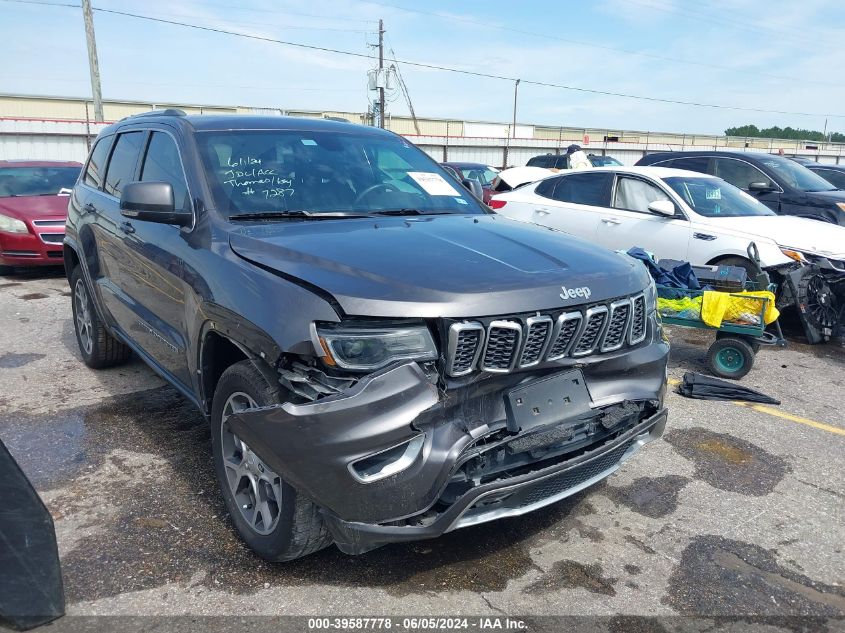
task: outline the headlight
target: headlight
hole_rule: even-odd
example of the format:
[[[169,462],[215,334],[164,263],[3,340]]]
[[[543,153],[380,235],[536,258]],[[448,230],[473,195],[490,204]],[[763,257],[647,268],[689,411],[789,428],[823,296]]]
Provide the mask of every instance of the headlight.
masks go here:
[[[845,211],[845,203],[839,202],[840,203],[836,203],[836,205],[841,211]]]
[[[805,263],[808,261],[804,254],[799,251],[785,247],[781,247],[782,253],[791,259],[800,262]]]
[[[437,358],[437,350],[428,328],[422,325],[394,328],[356,328],[352,327],[330,328],[318,328],[317,332],[322,346],[327,355],[325,359],[327,363],[348,369],[365,371],[378,369],[398,360],[432,360]]]
[[[12,233],[29,233],[28,229],[26,225],[23,221],[0,214],[0,231]]]

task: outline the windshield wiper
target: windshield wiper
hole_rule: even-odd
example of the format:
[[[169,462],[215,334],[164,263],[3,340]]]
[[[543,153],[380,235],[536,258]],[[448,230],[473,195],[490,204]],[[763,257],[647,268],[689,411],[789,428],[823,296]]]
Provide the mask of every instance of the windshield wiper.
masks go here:
[[[449,211],[426,210],[422,210],[414,208],[401,208],[399,209],[395,209],[377,210],[371,211],[371,215],[409,216],[412,215],[441,215],[454,213]]]
[[[250,220],[273,219],[307,218],[310,219],[355,218],[369,217],[368,215],[355,213],[339,212],[315,212],[303,210],[291,210],[289,211],[278,211],[254,212],[234,214],[229,216],[229,220]]]

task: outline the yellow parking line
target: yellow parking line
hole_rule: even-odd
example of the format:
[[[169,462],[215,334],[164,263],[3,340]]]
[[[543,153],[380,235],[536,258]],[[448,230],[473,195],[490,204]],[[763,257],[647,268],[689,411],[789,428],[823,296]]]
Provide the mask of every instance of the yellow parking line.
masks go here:
[[[845,436],[845,428],[830,425],[806,418],[783,412],[763,405],[741,402],[734,402],[739,406],[750,408],[756,411],[791,421],[836,434]]]
[[[736,405],[749,408],[758,412],[770,415],[790,421],[802,424],[821,430],[836,434],[845,436],[845,428],[834,426],[803,417],[790,414],[767,406],[756,404],[737,401],[732,401]],[[673,386],[681,385],[681,380],[674,378],[669,378],[668,383]]]

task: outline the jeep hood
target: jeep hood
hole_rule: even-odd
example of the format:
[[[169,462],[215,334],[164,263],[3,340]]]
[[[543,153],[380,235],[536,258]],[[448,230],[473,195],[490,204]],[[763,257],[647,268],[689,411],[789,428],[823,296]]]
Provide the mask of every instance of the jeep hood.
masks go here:
[[[777,245],[804,252],[822,255],[839,260],[845,259],[845,227],[811,219],[785,215],[779,216],[763,216],[708,218],[707,227],[718,228],[720,232],[729,233],[739,237],[746,237],[749,241],[764,238],[772,239]]]
[[[246,260],[331,294],[347,315],[390,317],[476,317],[536,311],[605,300],[639,292],[648,284],[648,273],[641,263],[557,231],[506,219],[498,215],[438,216],[292,221],[240,227],[230,235],[230,246],[236,254]],[[561,299],[562,285],[571,290],[589,287],[590,299]]]

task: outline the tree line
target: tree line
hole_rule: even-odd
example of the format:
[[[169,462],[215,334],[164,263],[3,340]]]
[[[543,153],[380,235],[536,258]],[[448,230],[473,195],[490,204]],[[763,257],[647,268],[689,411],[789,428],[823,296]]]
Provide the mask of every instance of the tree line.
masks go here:
[[[788,126],[783,128],[776,126],[760,129],[756,126],[752,124],[729,128],[724,132],[728,136],[801,140],[824,141],[826,136],[820,131],[794,128]],[[829,141],[834,142],[845,142],[845,134],[837,132],[828,133]]]

